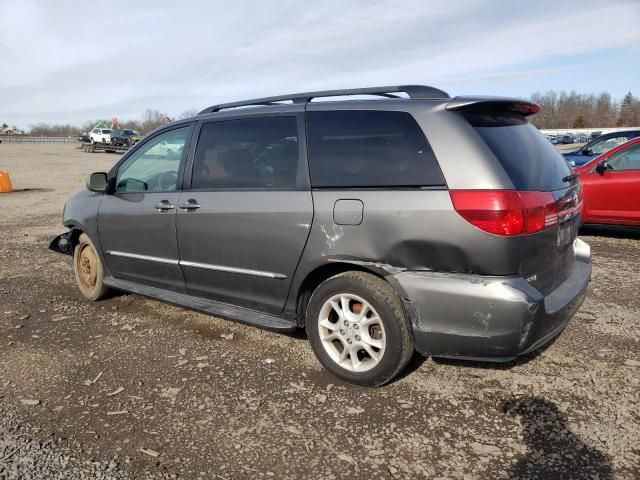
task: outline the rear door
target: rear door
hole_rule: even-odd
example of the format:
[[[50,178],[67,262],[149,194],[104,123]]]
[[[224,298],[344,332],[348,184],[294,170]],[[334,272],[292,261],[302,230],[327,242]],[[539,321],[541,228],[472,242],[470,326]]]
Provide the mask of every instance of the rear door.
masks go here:
[[[178,203],[177,229],[180,258],[188,292],[192,295],[276,314],[282,311],[292,279],[309,234],[313,216],[313,210],[304,145],[304,114],[293,112],[274,116],[225,119],[202,123],[193,160],[190,187],[181,193]]]
[[[614,153],[607,158],[609,169],[601,173],[596,172],[595,167],[583,174],[584,178],[585,202],[589,215],[593,221],[605,223],[639,225],[640,221],[640,143],[636,143]]]
[[[120,163],[112,173],[114,191],[104,196],[98,212],[98,230],[108,269],[114,277],[142,284],[180,292],[185,292],[184,280],[179,264],[175,221],[182,167],[192,126],[186,125],[163,131],[147,140]]]

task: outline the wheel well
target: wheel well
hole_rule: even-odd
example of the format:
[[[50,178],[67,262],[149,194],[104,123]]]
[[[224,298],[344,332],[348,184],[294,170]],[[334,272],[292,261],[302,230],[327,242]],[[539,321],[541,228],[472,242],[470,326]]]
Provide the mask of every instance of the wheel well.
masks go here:
[[[376,272],[359,265],[345,262],[335,262],[317,268],[308,274],[301,284],[298,290],[296,308],[297,318],[297,322],[299,326],[303,327],[307,306],[312,295],[318,286],[326,280],[336,275],[349,271],[360,271],[370,273],[384,279],[384,278]]]
[[[70,234],[68,238],[71,244],[71,253],[73,256],[73,251],[78,242],[79,238],[82,233],[85,233],[79,228],[74,226],[70,226]]]

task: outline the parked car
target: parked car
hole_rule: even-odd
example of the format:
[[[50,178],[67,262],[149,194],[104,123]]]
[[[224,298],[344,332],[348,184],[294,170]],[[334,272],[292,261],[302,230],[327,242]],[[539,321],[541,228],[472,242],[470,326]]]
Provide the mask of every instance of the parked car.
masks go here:
[[[111,133],[111,143],[115,145],[122,146],[130,146],[134,144],[143,137],[136,131],[131,129],[114,129]]]
[[[94,128],[89,135],[91,143],[111,143],[111,136],[112,130],[108,129]]]
[[[584,211],[582,219],[585,224],[593,223],[612,224],[635,226],[640,226],[640,136],[595,158],[589,162],[574,170],[580,177],[584,195]]]
[[[570,144],[574,143],[574,139],[572,135],[568,134],[563,134],[562,137],[561,143],[564,144]]]
[[[563,154],[568,163],[573,166],[579,166],[588,162],[592,159],[631,139],[640,136],[640,129],[634,130],[623,130],[609,133],[598,136],[579,149],[575,151]]]
[[[319,362],[339,379],[361,385],[382,385],[400,373],[416,350],[424,355],[504,362],[537,349],[559,335],[584,300],[591,272],[590,246],[577,238],[581,207],[579,183],[560,154],[525,117],[540,110],[535,104],[507,98],[451,97],[441,90],[424,86],[401,86],[297,94],[211,106],[193,118],[172,122],[147,136],[109,171],[90,174],[86,188],[67,199],[62,221],[69,230],[52,241],[51,248],[72,255],[77,285],[86,299],[99,300],[111,289],[133,292],[272,330],[289,331],[304,327]],[[378,96],[382,99],[310,102],[318,97]],[[181,145],[180,154],[169,157],[155,155],[158,145]],[[405,92],[409,98],[393,98],[394,92]]]

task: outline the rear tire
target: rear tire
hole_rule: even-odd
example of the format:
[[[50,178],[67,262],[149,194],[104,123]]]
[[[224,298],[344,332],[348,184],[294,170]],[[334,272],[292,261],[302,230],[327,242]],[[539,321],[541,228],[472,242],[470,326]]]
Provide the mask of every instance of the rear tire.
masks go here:
[[[346,382],[363,386],[381,386],[395,378],[408,364],[415,350],[409,322],[398,295],[388,282],[372,274],[358,271],[352,271],[337,275],[323,282],[314,292],[309,302],[306,317],[306,331],[312,348],[320,363],[333,375]]]
[[[94,301],[99,300],[106,297],[110,290],[104,285],[103,280],[104,275],[101,261],[94,246],[89,238],[86,234],[82,233],[79,238],[74,250],[73,261],[74,270],[76,281],[80,291],[85,298]]]

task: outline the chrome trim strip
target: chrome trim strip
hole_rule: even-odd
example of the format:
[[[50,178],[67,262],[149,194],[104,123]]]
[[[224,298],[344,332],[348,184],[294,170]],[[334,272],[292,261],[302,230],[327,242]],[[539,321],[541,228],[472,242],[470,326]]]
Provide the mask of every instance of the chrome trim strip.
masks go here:
[[[117,251],[106,251],[110,255],[117,256],[160,263],[212,270],[217,271],[241,274],[276,279],[283,279],[287,278],[286,275],[271,272],[231,267],[195,262],[169,259],[165,258],[137,254]]]
[[[131,253],[116,251],[106,251],[110,255],[117,256],[142,260],[150,261],[160,263],[175,265],[179,264],[178,260],[169,259],[165,258],[143,255]]]
[[[181,260],[179,264],[183,266],[206,269],[224,272],[243,274],[247,275],[277,279],[283,279],[287,278],[286,275],[271,272],[239,268],[208,264]]]

